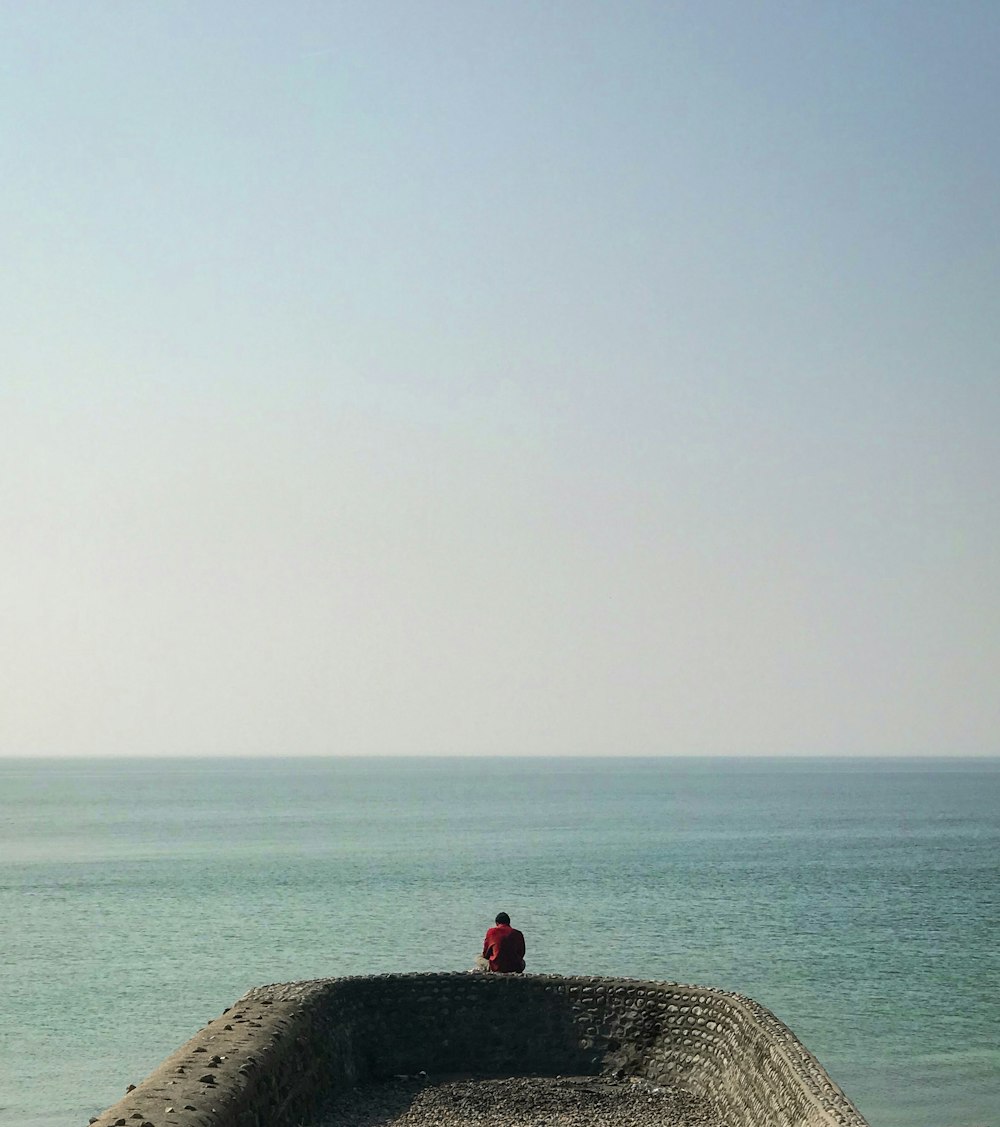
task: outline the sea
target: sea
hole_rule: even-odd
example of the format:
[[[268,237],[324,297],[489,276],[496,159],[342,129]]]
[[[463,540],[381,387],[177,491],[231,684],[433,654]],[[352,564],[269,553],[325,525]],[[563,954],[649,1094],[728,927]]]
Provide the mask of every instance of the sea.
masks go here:
[[[526,936],[528,972],[611,975],[716,986],[751,995],[792,1027],[874,1127],[1000,1127],[1000,759],[364,758],[0,760],[0,1123],[25,1127],[81,1127],[252,985],[300,979],[387,972],[468,970],[497,911],[505,909]]]

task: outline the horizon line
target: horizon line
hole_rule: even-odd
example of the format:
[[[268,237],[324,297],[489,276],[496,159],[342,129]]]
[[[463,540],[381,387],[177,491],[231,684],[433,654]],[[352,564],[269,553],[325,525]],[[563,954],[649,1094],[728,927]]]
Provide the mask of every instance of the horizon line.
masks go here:
[[[793,752],[749,753],[732,752],[706,753],[675,752],[661,753],[501,753],[473,754],[452,752],[330,753],[191,753],[143,754],[129,753],[61,754],[57,753],[21,754],[0,752],[0,761],[185,761],[216,760],[223,761],[330,760],[418,760],[439,759],[471,761],[526,760],[781,760],[808,761],[830,760],[843,761],[897,761],[918,760],[925,761],[1000,760],[1000,752],[965,752],[953,754],[913,752],[891,753],[797,753]]]

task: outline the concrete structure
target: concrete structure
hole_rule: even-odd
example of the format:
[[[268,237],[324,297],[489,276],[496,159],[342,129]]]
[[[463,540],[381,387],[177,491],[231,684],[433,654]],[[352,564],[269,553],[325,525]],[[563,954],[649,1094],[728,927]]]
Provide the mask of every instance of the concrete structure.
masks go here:
[[[333,1091],[396,1074],[459,1072],[550,1075],[612,1073],[638,1076],[712,1098],[728,1127],[866,1127],[865,1121],[816,1060],[776,1017],[751,999],[715,989],[636,980],[529,975],[415,974],[321,980],[255,988],[193,1037],[125,1098],[91,1122],[101,1127],[293,1127],[311,1118]]]

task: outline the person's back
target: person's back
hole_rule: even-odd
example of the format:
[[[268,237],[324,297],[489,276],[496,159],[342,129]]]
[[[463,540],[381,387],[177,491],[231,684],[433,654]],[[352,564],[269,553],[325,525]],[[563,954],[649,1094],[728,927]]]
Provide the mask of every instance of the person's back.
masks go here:
[[[487,931],[483,949],[483,958],[489,961],[489,971],[497,973],[523,973],[525,966],[525,943],[523,934],[518,930],[510,926],[510,919],[508,913],[502,912],[496,916],[495,926]]]

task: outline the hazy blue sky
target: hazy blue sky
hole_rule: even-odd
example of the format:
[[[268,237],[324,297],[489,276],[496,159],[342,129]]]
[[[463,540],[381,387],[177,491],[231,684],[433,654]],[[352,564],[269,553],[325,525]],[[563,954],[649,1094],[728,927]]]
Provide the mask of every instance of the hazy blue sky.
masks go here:
[[[351,3],[8,3],[0,11],[0,754],[1000,754],[1000,4],[948,2],[357,2]]]

